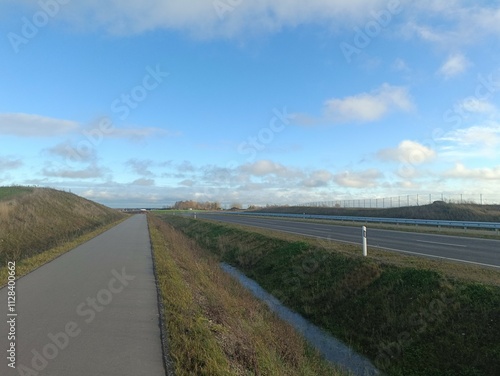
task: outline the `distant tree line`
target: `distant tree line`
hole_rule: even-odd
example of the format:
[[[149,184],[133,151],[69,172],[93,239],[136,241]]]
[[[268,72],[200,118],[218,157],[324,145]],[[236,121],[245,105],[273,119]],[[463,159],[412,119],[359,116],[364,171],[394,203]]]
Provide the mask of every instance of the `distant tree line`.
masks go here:
[[[191,200],[187,200],[189,201],[178,201],[174,204],[173,209],[178,210],[190,210],[188,209],[197,210],[218,210],[222,209],[220,203],[216,202],[199,202]]]

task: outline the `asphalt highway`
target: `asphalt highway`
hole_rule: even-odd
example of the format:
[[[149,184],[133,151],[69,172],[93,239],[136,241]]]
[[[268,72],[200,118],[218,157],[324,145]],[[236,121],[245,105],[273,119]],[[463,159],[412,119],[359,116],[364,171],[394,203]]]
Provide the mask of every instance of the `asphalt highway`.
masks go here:
[[[370,229],[368,224],[367,236],[368,240],[368,249],[376,248],[416,255],[451,260],[497,268],[500,268],[500,240],[495,240],[431,234],[375,229]],[[333,225],[296,220],[288,220],[224,214],[206,214],[198,213],[198,217],[274,230],[313,237],[361,245],[362,238],[361,231],[361,225],[357,227]]]
[[[24,375],[35,376],[165,376],[160,331],[157,295],[147,223],[145,215],[136,215],[101,235],[38,269],[17,281],[16,286],[15,316],[8,316],[8,288],[0,289],[0,347],[2,355],[0,361],[0,376]],[[13,333],[16,339],[8,339],[8,335]],[[7,358],[13,354],[15,359]]]

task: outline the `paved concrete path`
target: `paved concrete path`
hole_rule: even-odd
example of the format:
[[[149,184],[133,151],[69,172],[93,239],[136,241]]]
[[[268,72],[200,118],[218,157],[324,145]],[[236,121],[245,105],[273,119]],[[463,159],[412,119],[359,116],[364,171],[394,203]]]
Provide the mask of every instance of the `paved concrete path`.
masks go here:
[[[165,376],[158,314],[157,295],[146,216],[136,215],[110,230],[17,281],[16,288],[16,317],[8,317],[7,287],[0,290],[0,375],[59,376]],[[9,367],[9,357],[10,342],[8,338],[11,318],[15,318],[15,338],[16,369]]]

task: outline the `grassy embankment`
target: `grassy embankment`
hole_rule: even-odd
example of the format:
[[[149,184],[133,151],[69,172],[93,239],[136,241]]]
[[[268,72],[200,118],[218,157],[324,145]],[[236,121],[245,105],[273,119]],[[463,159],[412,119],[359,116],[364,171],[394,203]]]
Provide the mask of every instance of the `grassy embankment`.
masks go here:
[[[380,252],[372,252],[368,258],[361,258],[359,247],[310,239],[273,234],[275,233],[165,215],[165,220],[174,225],[222,260],[237,267],[286,304],[374,361],[376,365],[390,375],[463,376],[500,375],[500,271],[457,264],[443,267],[446,263],[399,255],[384,255]],[[471,272],[484,273],[485,277],[473,276]]]
[[[382,209],[371,208],[366,209],[360,208],[339,208],[317,207],[272,207],[247,211],[257,213],[296,214],[365,217],[440,220],[484,222],[500,222],[500,205],[457,204],[437,202],[433,204],[413,207],[390,208]],[[391,224],[371,222],[366,224],[371,228],[423,233],[496,239],[500,239],[500,232],[492,229],[481,229],[443,226],[443,227],[421,225]],[[355,221],[344,221],[300,218],[300,220],[337,225],[358,227],[362,223]],[[297,219],[279,218],[283,220],[295,220]]]
[[[150,216],[149,222],[159,286],[163,299],[169,343],[170,353],[175,365],[176,375],[312,375],[346,375],[333,369],[295,333],[292,328],[278,319],[261,303],[229,276],[220,270],[217,257],[198,246],[182,234],[157,218]]]
[[[0,187],[0,286],[6,281],[6,263],[10,261],[16,261],[16,272],[18,277],[24,275],[88,240],[116,224],[120,220],[125,218],[124,214],[72,194],[51,189],[24,187]]]
[[[342,208],[320,207],[303,207],[299,206],[281,207],[273,207],[254,210],[254,212],[303,214],[313,214],[343,216],[377,217],[386,218],[425,219],[439,220],[462,221],[500,222],[500,205],[458,204],[454,203],[437,202],[427,205],[393,208]]]

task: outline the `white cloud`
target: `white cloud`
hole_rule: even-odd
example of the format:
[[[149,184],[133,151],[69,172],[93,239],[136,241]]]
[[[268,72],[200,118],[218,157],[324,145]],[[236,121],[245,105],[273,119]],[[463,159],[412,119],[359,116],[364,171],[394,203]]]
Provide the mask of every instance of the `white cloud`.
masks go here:
[[[469,127],[452,131],[437,139],[438,142],[442,143],[440,155],[444,157],[458,158],[462,159],[464,158],[487,157],[493,158],[499,155],[500,151],[500,124],[492,122],[488,124]]]
[[[396,183],[396,187],[401,189],[408,190],[414,190],[419,189],[421,185],[419,183],[409,180],[404,180]]]
[[[409,140],[404,140],[399,144],[397,148],[390,148],[381,150],[377,153],[377,157],[382,160],[387,161],[406,163],[413,165],[417,165],[429,162],[436,158],[436,152],[433,150],[417,142]]]
[[[378,12],[388,9],[388,0],[311,0],[306,2],[299,0],[257,0],[253,1],[235,0],[146,0],[142,1],[124,0],[87,0],[78,2],[72,1],[61,7],[62,11],[50,21],[54,23],[63,21],[72,25],[79,30],[102,30],[110,34],[125,35],[136,34],[158,29],[178,30],[185,31],[200,38],[225,37],[231,38],[250,34],[276,32],[288,27],[294,27],[311,23],[327,25],[335,30],[343,28],[350,30],[355,26],[361,27],[367,21],[373,18],[371,10]],[[398,24],[406,22],[405,35],[418,37],[428,41],[446,46],[450,45],[450,41],[455,44],[468,43],[486,35],[497,35],[500,31],[500,9],[494,5],[473,4],[469,2],[454,0],[445,1],[437,0],[423,0],[416,2],[400,0],[400,7],[406,11],[397,15]],[[30,7],[33,12],[39,9],[38,2],[30,0],[20,0],[16,2]],[[12,11],[10,2],[0,2],[0,14]],[[434,24],[436,19],[441,20],[439,29],[427,25]],[[400,34],[400,29],[394,28]]]
[[[79,169],[63,168],[55,169],[43,168],[42,174],[47,177],[55,177],[69,179],[86,179],[103,178],[105,175],[105,170],[99,167],[95,164],[92,164],[86,168],[77,170]]]
[[[369,188],[377,186],[378,180],[384,176],[379,170],[374,169],[370,169],[365,171],[355,172],[348,171],[338,174],[334,175],[333,179],[339,186],[351,188]]]
[[[196,168],[190,161],[185,160],[177,166],[177,170],[180,172],[193,172],[197,169]]]
[[[59,157],[72,162],[91,162],[96,160],[97,158],[96,150],[91,148],[83,148],[79,147],[68,141],[61,143],[49,148],[42,151],[50,155]]]
[[[129,167],[130,167],[133,172],[141,176],[148,177],[154,176],[153,172],[148,169],[153,166],[154,162],[150,160],[146,160],[130,159],[125,164]]]
[[[143,186],[148,187],[155,186],[155,180],[153,179],[140,178],[132,182],[131,185],[139,186]]]
[[[39,115],[19,113],[5,113],[0,115],[0,135],[8,135],[20,137],[51,137],[63,135],[73,132],[79,129],[79,124],[73,121],[52,118]]]
[[[403,35],[411,36],[415,35],[427,42],[438,43],[443,43],[448,37],[442,33],[438,32],[429,26],[425,25],[421,25],[411,21],[404,26],[403,31]]]
[[[140,140],[150,137],[170,136],[175,137],[179,136],[180,132],[171,132],[162,128],[152,127],[130,127],[124,128],[113,126],[105,130],[100,129],[101,125],[97,122],[84,127],[76,121],[54,118],[35,114],[17,113],[0,113],[0,135],[7,135],[30,138],[37,137],[52,137],[61,136],[78,133],[81,137],[93,138],[97,139],[106,138]],[[52,150],[49,150],[61,156],[61,147],[68,146],[68,142],[64,145],[60,145]]]
[[[182,181],[178,184],[181,186],[192,187],[194,186],[196,182],[195,181],[190,179],[187,179]]]
[[[317,170],[319,171],[314,171],[310,173],[308,177],[301,182],[303,186],[312,188],[323,187],[327,186],[331,182],[333,178],[333,174],[328,171],[324,170]]]
[[[467,58],[462,54],[458,53],[450,55],[446,61],[441,67],[438,72],[441,75],[446,79],[449,79],[464,73],[471,64]]]
[[[497,3],[495,8],[491,6],[484,6],[462,7],[457,11],[455,17],[459,16],[460,24],[460,34],[463,35],[469,34],[478,37],[490,35],[498,36],[500,33],[500,9]]]
[[[405,60],[401,58],[398,58],[393,62],[392,67],[393,69],[400,72],[407,72],[411,71],[411,70]]]
[[[9,157],[1,157],[0,155],[0,171],[12,170],[15,169],[19,168],[23,166],[23,162],[21,160],[17,159],[13,159]]]
[[[459,107],[464,111],[472,113],[485,114],[492,114],[498,112],[498,111],[495,105],[487,100],[481,100],[477,98],[473,97],[469,97],[460,102]]]
[[[468,168],[461,163],[457,163],[454,168],[444,173],[444,175],[449,178],[465,179],[478,180],[500,180],[500,166],[493,167],[491,168],[487,167],[481,168]]]
[[[273,32],[288,26],[293,27],[310,22],[323,22],[343,24],[354,20],[358,22],[369,16],[367,9],[385,9],[388,3],[383,0],[341,0],[337,1],[323,0],[311,0],[307,2],[299,0],[269,0],[247,1],[211,0],[147,0],[141,1],[125,0],[88,0],[79,2],[70,2],[58,15],[57,20],[63,19],[81,29],[100,28],[112,34],[133,34],[158,29],[168,29],[183,30],[200,37],[240,35],[244,32]],[[37,4],[29,0],[19,0],[36,8]]]
[[[260,160],[253,163],[249,163],[242,166],[240,168],[241,171],[249,174],[255,176],[259,176],[274,175],[284,177],[296,176],[296,172],[288,168],[283,165],[267,160]]]
[[[141,140],[149,137],[170,136],[177,136],[178,134],[171,133],[165,130],[160,128],[150,127],[144,127],[142,128],[113,128],[109,133],[104,135],[105,137],[122,139]]]
[[[340,99],[331,99],[326,102],[325,107],[326,119],[336,122],[370,122],[378,120],[382,118],[392,111],[411,111],[414,107],[407,89],[403,87],[393,86],[386,83],[379,88],[369,93],[364,93]]]
[[[492,125],[486,126],[475,126],[467,128],[461,129],[449,133],[442,139],[465,145],[493,147],[500,144],[500,124]]]
[[[436,44],[445,49],[453,51],[462,46],[479,43],[483,41],[489,36],[497,37],[500,33],[500,9],[498,5],[468,4],[464,1],[458,0],[449,0],[445,1],[437,0],[422,0],[408,4],[408,14],[411,14],[411,20],[407,22],[403,28],[402,33],[407,37],[416,36],[425,41]],[[436,26],[435,19],[440,19],[439,26]]]

